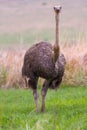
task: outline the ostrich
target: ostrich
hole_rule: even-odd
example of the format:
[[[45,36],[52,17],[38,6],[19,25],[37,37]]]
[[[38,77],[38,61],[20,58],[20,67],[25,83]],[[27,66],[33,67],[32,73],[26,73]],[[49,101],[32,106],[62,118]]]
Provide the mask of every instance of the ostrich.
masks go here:
[[[25,80],[26,86],[27,86],[33,90],[33,94],[36,106],[37,113],[38,112],[40,111],[39,102],[39,96],[37,90],[37,85],[39,77],[41,77],[45,79],[45,80],[42,87],[42,104],[41,111],[44,112],[45,110],[45,99],[47,92],[47,91],[49,88],[53,89],[57,89],[59,86],[62,80],[62,78],[64,74],[65,67],[65,63],[66,63],[64,55],[60,53],[59,40],[59,31],[58,27],[59,23],[59,15],[61,8],[61,6],[56,6],[54,7],[56,22],[56,40],[54,45],[53,45],[47,42],[41,42],[34,45],[26,51],[24,58],[24,61],[22,69],[22,75]]]

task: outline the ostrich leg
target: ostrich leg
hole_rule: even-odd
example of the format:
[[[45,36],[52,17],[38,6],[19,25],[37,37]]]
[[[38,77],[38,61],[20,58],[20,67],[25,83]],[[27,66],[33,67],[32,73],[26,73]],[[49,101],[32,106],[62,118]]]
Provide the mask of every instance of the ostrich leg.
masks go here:
[[[49,83],[46,79],[43,85],[42,92],[42,106],[41,111],[44,112],[45,110],[45,99],[47,92],[49,84]]]
[[[37,90],[37,88],[38,78],[36,77],[33,78],[28,80],[28,85],[32,88],[33,92],[34,100],[36,105],[36,109],[38,113],[40,111],[39,104],[39,96]]]
[[[33,94],[36,106],[37,113],[38,112],[40,111],[39,102],[39,96],[37,90],[38,89],[33,89]]]

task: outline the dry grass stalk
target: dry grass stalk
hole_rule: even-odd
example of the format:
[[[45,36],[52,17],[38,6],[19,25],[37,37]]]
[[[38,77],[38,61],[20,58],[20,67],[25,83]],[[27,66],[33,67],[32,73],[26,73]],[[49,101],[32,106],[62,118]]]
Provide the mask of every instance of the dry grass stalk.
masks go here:
[[[64,46],[64,44],[61,48],[65,55],[67,61],[65,75],[63,81],[65,84],[74,85],[83,85],[81,86],[87,85],[87,53],[86,44],[78,44],[76,45]],[[24,82],[21,75],[21,69],[23,61],[23,57],[27,49],[25,48],[18,50],[20,49],[12,49],[14,48],[7,50],[1,50],[0,53],[0,87],[8,88],[11,87],[19,87],[17,88],[25,87]],[[43,80],[40,80],[40,84],[41,82]]]

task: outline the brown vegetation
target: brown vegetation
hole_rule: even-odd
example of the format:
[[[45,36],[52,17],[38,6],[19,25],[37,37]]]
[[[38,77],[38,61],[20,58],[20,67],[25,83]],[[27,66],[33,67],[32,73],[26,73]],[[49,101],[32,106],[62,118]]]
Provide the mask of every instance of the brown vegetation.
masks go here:
[[[77,85],[83,86],[87,85],[87,47],[86,43],[84,43],[82,44],[62,46],[61,48],[64,53],[67,62],[66,66],[65,75],[63,80],[63,84],[75,85],[79,86]],[[22,79],[21,74],[21,69],[23,62],[23,57],[27,49],[25,48],[20,48],[22,49],[16,48],[10,48],[12,49],[4,50],[0,50],[0,87],[8,88],[9,87],[16,87],[20,88],[25,87],[25,86]]]

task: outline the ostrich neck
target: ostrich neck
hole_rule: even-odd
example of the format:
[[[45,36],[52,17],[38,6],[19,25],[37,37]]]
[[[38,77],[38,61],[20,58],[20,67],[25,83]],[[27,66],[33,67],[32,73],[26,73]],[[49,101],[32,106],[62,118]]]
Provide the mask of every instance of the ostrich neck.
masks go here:
[[[56,18],[56,38],[55,43],[56,47],[59,47],[59,13],[56,13],[55,20]]]
[[[53,60],[55,64],[59,56],[60,51],[59,44],[59,14],[60,13],[56,12],[56,17],[55,15],[56,21],[56,38],[55,43],[53,49],[54,51],[53,56]]]

